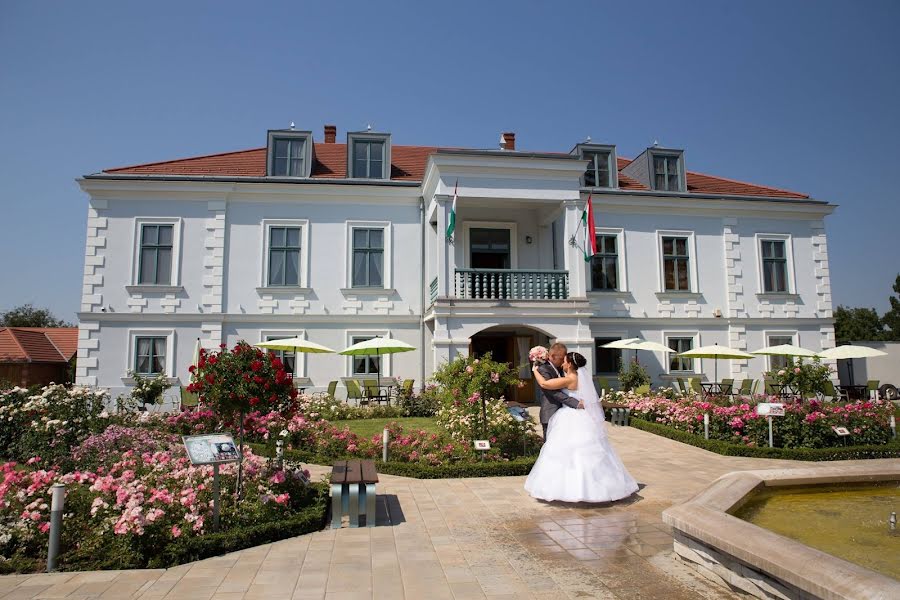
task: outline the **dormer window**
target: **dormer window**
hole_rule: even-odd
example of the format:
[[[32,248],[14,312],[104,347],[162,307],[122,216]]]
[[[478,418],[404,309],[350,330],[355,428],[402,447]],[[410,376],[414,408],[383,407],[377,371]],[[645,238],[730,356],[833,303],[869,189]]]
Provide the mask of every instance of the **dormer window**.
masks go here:
[[[583,159],[589,161],[583,179],[583,187],[610,188],[617,188],[617,170],[614,146],[587,144],[579,144],[574,151]]]
[[[280,177],[310,177],[312,158],[312,137],[309,131],[277,130],[268,132],[268,143],[267,172],[269,176]]]
[[[680,153],[661,153],[651,152],[652,166],[652,179],[654,189],[662,191],[684,191],[683,178],[682,157]]]
[[[348,176],[352,178],[369,179],[390,179],[390,134],[365,133],[348,133]]]

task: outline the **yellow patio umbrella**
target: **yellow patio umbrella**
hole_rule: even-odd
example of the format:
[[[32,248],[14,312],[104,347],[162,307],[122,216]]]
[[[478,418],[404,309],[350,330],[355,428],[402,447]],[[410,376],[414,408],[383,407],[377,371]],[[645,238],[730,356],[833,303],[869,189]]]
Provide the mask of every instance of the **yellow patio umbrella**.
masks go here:
[[[273,340],[254,344],[254,346],[270,350],[274,350],[305,353],[335,353],[336,351],[327,347],[298,337]],[[296,360],[293,368],[296,370]],[[292,378],[294,374],[292,371]]]
[[[718,383],[717,370],[718,358],[743,360],[755,358],[753,355],[744,351],[714,344],[708,346],[700,347],[677,354],[677,356],[689,358],[709,358],[714,359],[714,375],[715,383]]]
[[[844,359],[849,360],[849,371],[850,386],[854,383],[853,358],[865,358],[885,356],[888,353],[870,347],[847,344],[822,351],[817,356],[821,358],[839,360]]]
[[[415,347],[399,340],[388,338],[378,337],[374,337],[352,345],[338,353],[342,355],[355,356],[379,356],[385,354],[389,354],[414,351]],[[380,382],[380,360],[376,364],[376,381]]]

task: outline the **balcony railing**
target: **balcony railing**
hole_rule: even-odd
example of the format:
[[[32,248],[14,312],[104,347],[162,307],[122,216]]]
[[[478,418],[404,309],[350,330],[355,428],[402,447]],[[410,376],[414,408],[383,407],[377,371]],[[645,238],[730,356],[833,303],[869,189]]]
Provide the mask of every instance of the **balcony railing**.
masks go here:
[[[556,270],[501,270],[479,269],[456,269],[455,294],[457,298],[466,299],[527,300],[559,300],[568,299],[569,293],[568,272]]]
[[[430,304],[434,304],[438,294],[438,279],[436,276],[432,281],[430,285]]]

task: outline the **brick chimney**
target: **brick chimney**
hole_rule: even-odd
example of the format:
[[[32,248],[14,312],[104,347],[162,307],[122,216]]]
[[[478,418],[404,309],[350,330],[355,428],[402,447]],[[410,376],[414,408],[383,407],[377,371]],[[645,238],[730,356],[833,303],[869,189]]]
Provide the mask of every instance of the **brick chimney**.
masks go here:
[[[336,141],[336,125],[324,125],[324,142],[328,144],[334,144]]]
[[[501,147],[505,150],[515,150],[515,132],[503,132],[501,135]]]

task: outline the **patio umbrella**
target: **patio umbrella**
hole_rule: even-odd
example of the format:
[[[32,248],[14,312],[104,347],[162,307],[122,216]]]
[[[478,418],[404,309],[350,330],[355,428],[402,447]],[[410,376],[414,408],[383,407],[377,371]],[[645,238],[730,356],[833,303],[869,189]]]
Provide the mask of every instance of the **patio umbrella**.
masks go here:
[[[656,342],[638,339],[627,346],[627,348],[638,350],[644,350],[656,352],[671,353],[676,351],[665,345]]]
[[[404,342],[389,338],[375,337],[352,345],[339,352],[339,354],[351,356],[379,356],[385,354],[389,354],[414,351],[415,347]],[[377,380],[380,384],[380,360],[376,364],[376,374]]]
[[[828,359],[845,359],[849,360],[849,371],[850,385],[853,385],[853,358],[864,358],[886,356],[887,353],[876,349],[864,346],[852,345],[848,344],[832,348],[819,353],[817,357]]]
[[[642,341],[640,338],[635,337],[633,338],[628,338],[616,340],[608,343],[601,346],[602,348],[615,349],[631,349],[629,345],[634,342]],[[636,358],[636,351],[635,353],[635,360]]]
[[[335,353],[336,351],[325,346],[300,338],[289,338],[285,339],[272,340],[256,344],[254,346],[273,350],[292,351],[307,353]]]
[[[715,345],[700,347],[678,354],[677,356],[691,358],[710,358],[714,359],[714,375],[715,383],[718,383],[717,370],[718,358],[731,359],[751,359],[755,357],[752,354],[725,346]]]
[[[756,355],[797,356],[802,357],[813,357],[818,356],[816,352],[791,344],[781,344],[783,345],[769,346],[751,352],[751,354]]]

